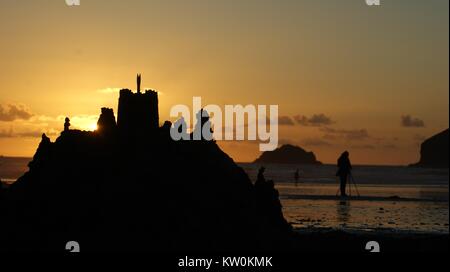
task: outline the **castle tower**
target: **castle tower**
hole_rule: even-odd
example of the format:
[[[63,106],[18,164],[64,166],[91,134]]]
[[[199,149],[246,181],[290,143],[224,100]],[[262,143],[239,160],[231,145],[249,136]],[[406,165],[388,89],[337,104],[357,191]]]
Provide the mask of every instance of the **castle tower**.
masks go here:
[[[119,130],[124,134],[133,136],[146,135],[155,131],[159,128],[159,120],[158,97],[157,92],[152,90],[146,90],[143,94],[140,90],[141,84],[141,75],[138,73],[137,80],[137,94],[128,89],[122,89],[120,92],[117,123]]]

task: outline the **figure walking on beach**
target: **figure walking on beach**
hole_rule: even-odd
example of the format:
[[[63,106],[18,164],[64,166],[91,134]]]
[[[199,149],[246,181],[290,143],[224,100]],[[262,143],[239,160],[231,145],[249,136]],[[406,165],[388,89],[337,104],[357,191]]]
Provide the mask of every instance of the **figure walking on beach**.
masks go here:
[[[294,177],[295,181],[295,185],[297,188],[299,177],[300,177],[299,170],[298,168],[295,172]]]
[[[352,167],[349,157],[349,152],[345,150],[338,159],[337,163],[338,169],[336,176],[338,176],[340,180],[340,192],[343,197],[347,196],[346,191],[346,187],[348,175],[352,174],[351,173]]]

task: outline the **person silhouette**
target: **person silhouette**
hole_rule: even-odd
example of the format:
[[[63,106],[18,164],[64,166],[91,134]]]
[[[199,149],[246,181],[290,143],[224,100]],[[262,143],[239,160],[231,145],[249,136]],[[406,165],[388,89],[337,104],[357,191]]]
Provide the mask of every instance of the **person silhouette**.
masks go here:
[[[70,120],[67,116],[65,119],[64,127],[64,131],[69,131],[71,125],[70,124]]]
[[[255,185],[257,185],[265,182],[266,181],[264,176],[265,168],[264,166],[263,166],[259,168],[257,178]]]
[[[347,196],[346,191],[347,179],[349,174],[351,174],[352,166],[349,157],[349,153],[350,152],[346,151],[341,154],[337,161],[337,165],[338,169],[336,175],[337,176],[339,177],[340,181],[340,190],[341,196],[345,197]]]
[[[295,174],[294,172],[295,185],[297,188],[299,177],[300,177],[299,170],[300,169],[296,169]]]

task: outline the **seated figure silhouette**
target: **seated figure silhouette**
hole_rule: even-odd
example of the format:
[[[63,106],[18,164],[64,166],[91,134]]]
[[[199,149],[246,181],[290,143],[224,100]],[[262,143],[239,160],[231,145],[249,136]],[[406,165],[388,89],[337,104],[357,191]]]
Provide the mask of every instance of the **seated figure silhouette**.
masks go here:
[[[265,167],[260,167],[260,169],[258,171],[257,179],[255,183],[255,187],[257,190],[261,190],[268,194],[268,195],[272,194],[272,191],[275,190],[275,185],[273,180],[266,180],[264,175],[265,169]],[[275,194],[276,194],[278,198],[278,190]]]
[[[258,172],[257,179],[254,185],[255,189],[256,199],[257,208],[260,214],[264,214],[269,215],[270,220],[266,221],[267,224],[273,225],[280,229],[286,230],[291,228],[290,224],[284,219],[282,211],[282,206],[279,200],[279,191],[275,188],[275,184],[273,180],[266,180],[264,175],[265,167],[261,167]]]
[[[255,183],[256,188],[257,186],[261,186],[265,181],[264,173],[265,171],[265,167],[262,166],[262,167],[258,170],[257,179]]]
[[[338,159],[337,164],[338,170],[336,174],[336,176],[338,176],[340,180],[340,190],[341,196],[345,197],[346,196],[346,188],[348,175],[351,174],[352,166],[349,157],[349,152],[345,150]]]

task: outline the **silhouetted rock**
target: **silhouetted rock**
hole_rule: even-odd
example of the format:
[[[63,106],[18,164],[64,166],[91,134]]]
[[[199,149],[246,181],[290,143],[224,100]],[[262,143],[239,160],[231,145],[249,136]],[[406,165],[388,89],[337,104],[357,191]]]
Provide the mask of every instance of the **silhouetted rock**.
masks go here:
[[[3,231],[9,236],[0,236],[0,249],[33,250],[64,250],[65,242],[73,240],[79,242],[83,251],[96,250],[176,250],[283,249],[290,245],[291,232],[289,224],[283,218],[278,194],[271,181],[260,187],[254,186],[245,172],[212,141],[173,141],[170,137],[170,122],[165,122],[162,127],[154,127],[157,118],[141,107],[155,106],[152,92],[149,96],[121,91],[118,130],[115,129],[114,114],[111,109],[103,109],[98,122],[98,130],[93,132],[67,129],[53,143],[44,134],[27,172],[7,189],[5,205],[8,212],[1,214],[0,222],[8,222]],[[144,118],[140,114],[149,115]]]
[[[420,161],[417,163],[410,166],[420,167],[441,168],[449,168],[449,129],[441,132],[424,141],[421,145],[420,157]]]
[[[117,128],[116,122],[114,114],[113,109],[107,108],[102,108],[101,110],[101,114],[97,123],[97,132],[102,135],[107,135],[112,134],[116,132]]]
[[[275,189],[275,185],[273,180],[265,180],[264,174],[265,168],[261,167],[258,173],[256,182],[254,186],[255,188],[257,209],[260,217],[266,216],[266,223],[277,229],[284,229],[287,231],[291,231],[292,229],[283,216],[281,203],[279,201],[279,192]]]
[[[270,163],[291,164],[321,164],[321,162],[317,161],[315,156],[313,152],[308,152],[301,148],[297,146],[290,145],[284,145],[278,148],[273,151],[267,151],[263,153],[259,158],[255,160],[255,163]]]

